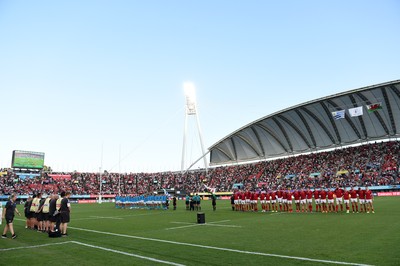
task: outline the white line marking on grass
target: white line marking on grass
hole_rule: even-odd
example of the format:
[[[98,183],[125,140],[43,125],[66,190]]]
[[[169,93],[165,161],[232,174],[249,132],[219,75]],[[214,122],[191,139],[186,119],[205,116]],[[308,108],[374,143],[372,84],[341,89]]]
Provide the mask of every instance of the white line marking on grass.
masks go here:
[[[125,252],[117,250],[107,248],[99,246],[92,245],[76,241],[67,241],[63,242],[51,243],[46,244],[30,246],[26,246],[11,248],[0,249],[0,253],[2,251],[9,251],[25,249],[29,249],[45,247],[50,246],[60,245],[67,244],[75,244],[101,250],[110,252],[138,258],[151,261],[170,265],[179,266],[185,266],[182,264],[180,264],[168,261],[153,258]]]
[[[185,228],[200,226],[204,226],[206,224],[190,224],[188,225],[176,227],[167,228],[164,230],[171,230]]]
[[[200,225],[207,226],[213,226],[228,227],[235,228],[239,228],[242,226],[232,225],[221,225],[216,223],[230,222],[229,221],[231,220],[223,220],[221,221],[217,221],[201,224],[196,224],[185,222],[172,222],[170,223],[183,224],[187,224],[186,226],[182,226],[176,227],[167,228],[164,230],[169,230],[185,228],[189,227],[200,226]]]
[[[88,247],[102,250],[124,255],[134,257],[151,261],[160,263],[178,266],[185,266],[182,264],[180,264],[168,261],[157,259],[153,258],[125,252],[117,250],[107,248],[93,245],[87,244],[80,242],[75,241],[71,241],[71,243],[73,243],[84,246]]]
[[[67,241],[63,242],[51,243],[46,244],[30,246],[25,246],[10,248],[0,249],[0,251],[8,251],[24,249],[38,248],[43,247],[57,245],[67,244],[73,242],[71,241]]]
[[[97,216],[89,216],[93,218],[106,219],[112,219],[123,220],[123,218],[117,217],[111,217]]]
[[[293,256],[274,254],[269,253],[255,252],[225,248],[196,244],[181,242],[159,239],[151,238],[136,236],[107,232],[100,231],[82,228],[72,227],[68,227],[71,229],[107,235],[136,239],[164,243],[187,246],[209,249],[239,253],[246,254],[263,256],[270,257],[275,257],[289,259],[316,262],[333,264],[348,265],[373,266],[372,265],[356,263],[346,262],[327,260],[314,259],[310,258]]]

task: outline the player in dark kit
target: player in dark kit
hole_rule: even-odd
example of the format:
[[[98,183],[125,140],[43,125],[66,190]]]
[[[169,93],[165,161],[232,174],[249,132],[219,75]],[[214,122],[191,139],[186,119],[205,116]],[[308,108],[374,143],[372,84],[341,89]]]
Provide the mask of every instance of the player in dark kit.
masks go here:
[[[17,237],[14,231],[13,225],[14,213],[17,213],[20,217],[20,214],[17,208],[16,207],[16,199],[18,198],[14,194],[10,196],[10,200],[8,201],[7,202],[3,211],[3,216],[1,217],[5,218],[6,222],[6,225],[3,231],[2,238],[7,238],[7,233],[8,229],[10,231],[12,235],[12,239],[14,239]]]
[[[177,204],[177,199],[175,195],[173,198],[173,210],[176,210]]]
[[[212,203],[213,211],[217,210],[216,209],[216,196],[214,193],[211,195]]]
[[[62,201],[61,199],[60,214],[60,218],[61,222],[60,227],[62,236],[67,236],[67,228],[68,224],[70,221],[70,207],[69,198],[71,194],[70,192],[63,192],[61,193]]]
[[[49,230],[50,232],[54,232],[55,231],[55,227],[59,217],[58,210],[56,214],[56,206],[58,198],[58,195],[54,194],[53,194],[49,203],[49,216],[50,226]]]

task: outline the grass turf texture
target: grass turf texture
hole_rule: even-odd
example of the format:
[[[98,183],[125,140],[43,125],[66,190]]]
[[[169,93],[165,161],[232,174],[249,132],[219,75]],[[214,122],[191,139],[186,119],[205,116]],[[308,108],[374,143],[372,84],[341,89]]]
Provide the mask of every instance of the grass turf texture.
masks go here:
[[[0,239],[0,265],[18,265],[22,264],[41,265],[45,262],[49,265],[158,265],[156,262],[114,252],[123,252],[186,265],[317,265],[324,264],[319,262],[241,253],[207,248],[182,245],[177,243],[186,243],[245,251],[301,257],[314,259],[377,265],[399,265],[400,257],[400,197],[382,197],[375,200],[376,214],[314,213],[252,213],[232,212],[229,201],[217,201],[217,211],[212,212],[211,201],[202,201],[202,210],[205,214],[206,225],[197,225],[197,213],[186,211],[183,201],[179,201],[177,211],[115,209],[113,204],[102,204],[72,205],[72,215],[68,237],[64,238],[51,239],[45,234],[25,229],[21,216],[14,223],[18,239]],[[64,244],[44,246],[36,248],[8,250],[3,249],[26,247],[61,242],[69,242]],[[172,241],[176,243],[170,243],[127,237],[134,236]],[[120,235],[102,234],[98,232],[107,232]],[[97,232],[83,231],[79,229],[89,229]],[[82,246],[80,242],[94,247]],[[21,213],[22,206],[18,206]]]

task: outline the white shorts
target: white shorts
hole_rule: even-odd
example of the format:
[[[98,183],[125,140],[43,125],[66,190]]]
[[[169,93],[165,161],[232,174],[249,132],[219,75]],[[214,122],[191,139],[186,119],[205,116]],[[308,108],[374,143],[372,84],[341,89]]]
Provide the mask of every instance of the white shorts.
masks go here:
[[[306,204],[307,200],[305,199],[301,199],[303,200],[300,200],[301,205],[302,204]]]
[[[321,202],[322,201],[318,198],[316,199],[315,200],[315,204],[320,204]]]
[[[279,204],[280,203],[282,202],[282,198],[277,198]]]
[[[359,199],[360,204],[365,204],[365,199]]]
[[[265,204],[265,200],[260,200],[261,205],[262,204]]]
[[[257,204],[258,202],[258,200],[252,200],[251,203],[253,204]]]
[[[292,205],[292,200],[287,200],[287,204]]]
[[[300,200],[295,200],[296,205],[298,203],[300,203]]]
[[[320,202],[323,203],[327,203],[327,200],[325,199],[320,199]]]
[[[306,202],[308,203],[312,203],[312,199],[307,199]]]
[[[239,204],[239,200],[234,200],[234,204],[236,205]]]
[[[353,204],[353,202],[357,203],[357,198],[351,198],[350,200]]]
[[[345,198],[344,202],[345,204],[349,204],[349,200],[346,200]]]
[[[266,204],[270,204],[270,200],[266,200]]]
[[[271,200],[271,203],[274,204],[276,203],[276,200]]]
[[[336,198],[336,200],[338,204],[342,204],[343,200],[342,198]]]
[[[372,203],[372,199],[367,199],[366,198],[365,203]]]
[[[249,204],[251,201],[250,199],[245,199],[245,203]]]
[[[282,199],[283,204],[284,203],[287,203],[287,199]]]
[[[328,199],[328,203],[331,204],[335,203],[334,202],[334,199]]]
[[[246,202],[245,200],[240,200],[240,204],[244,205]]]

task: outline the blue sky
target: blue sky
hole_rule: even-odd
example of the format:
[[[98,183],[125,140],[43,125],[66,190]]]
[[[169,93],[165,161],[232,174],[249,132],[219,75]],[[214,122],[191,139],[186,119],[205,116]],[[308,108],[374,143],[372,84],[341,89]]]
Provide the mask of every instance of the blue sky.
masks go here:
[[[101,163],[101,151],[103,146],[103,170],[141,172],[179,170],[181,161],[184,109],[183,81],[191,81],[196,85],[199,115],[205,143],[207,148],[231,132],[261,117],[302,102],[344,91],[400,78],[399,28],[400,22],[400,1],[88,1],[22,1],[0,0],[0,112],[2,128],[0,142],[0,167],[10,167],[12,150],[19,149],[46,152],[45,164],[59,170],[97,171]],[[193,120],[189,125],[187,162],[194,161],[201,155]],[[119,165],[119,146],[122,160]]]

